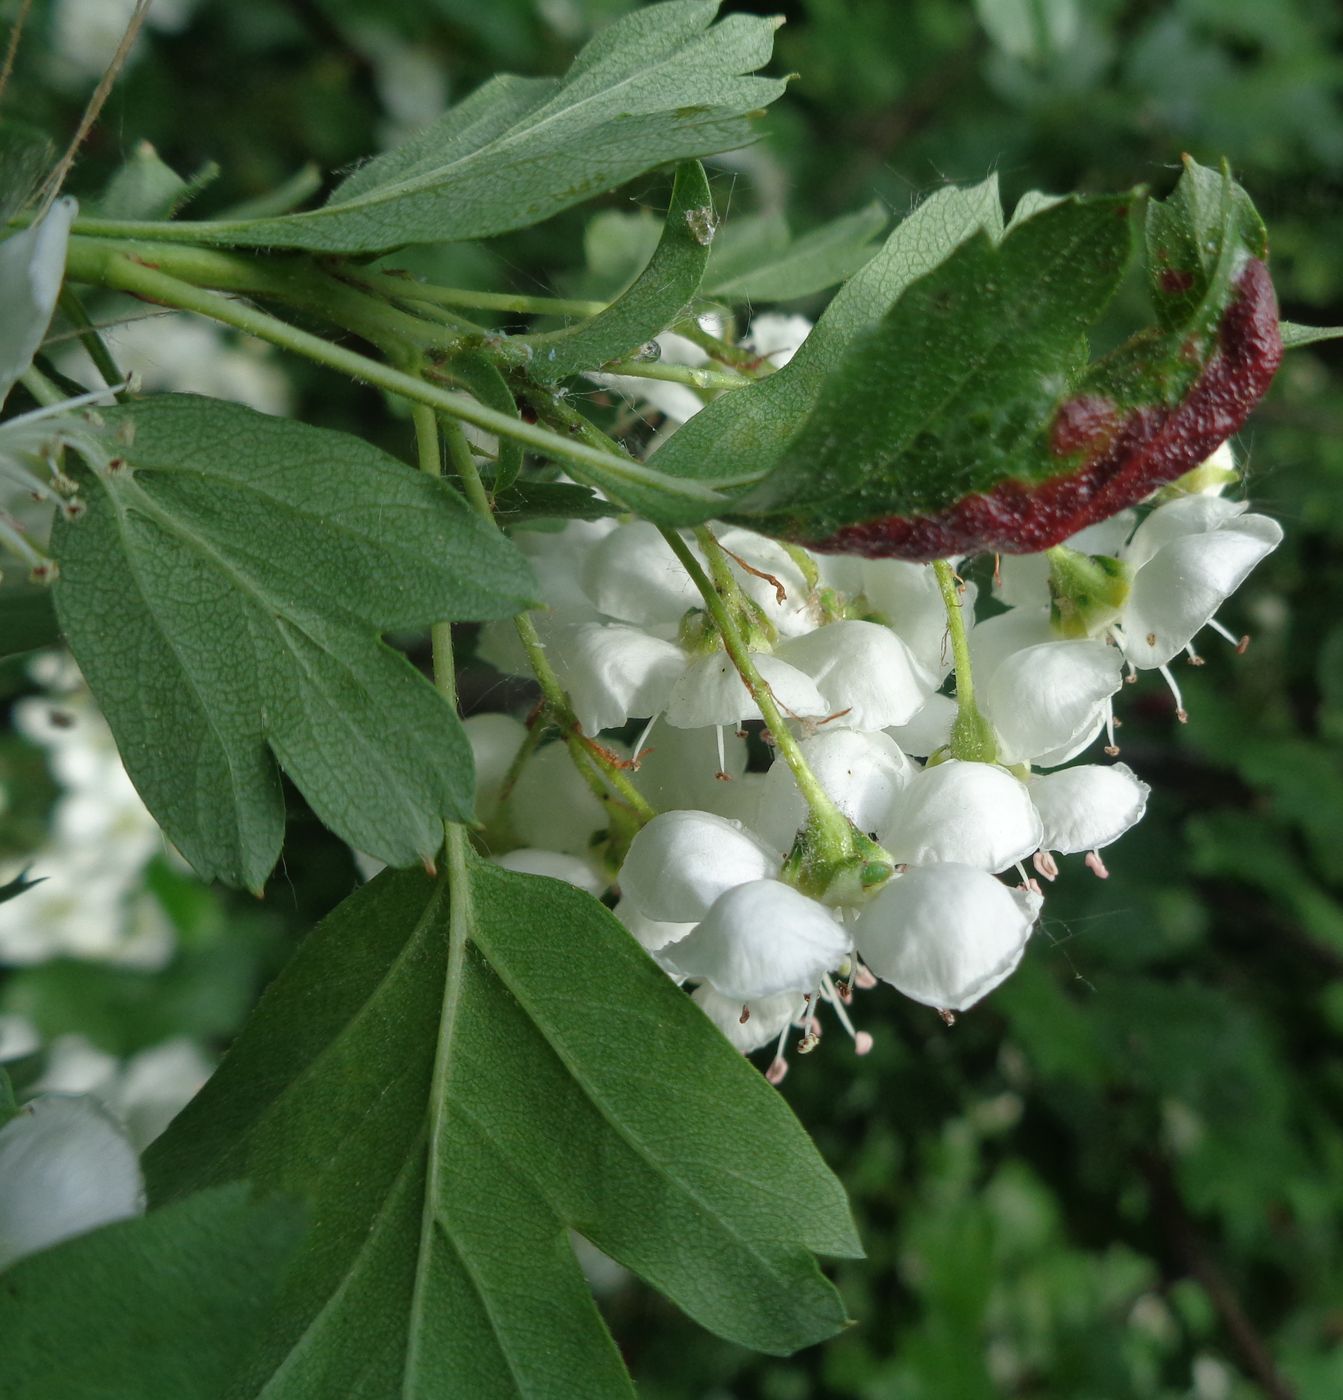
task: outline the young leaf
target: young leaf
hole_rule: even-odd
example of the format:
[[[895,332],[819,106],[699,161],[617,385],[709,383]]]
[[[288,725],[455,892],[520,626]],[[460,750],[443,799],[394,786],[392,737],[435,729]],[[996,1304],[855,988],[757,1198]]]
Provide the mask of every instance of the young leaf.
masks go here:
[[[648,264],[630,287],[601,313],[573,327],[528,337],[533,356],[527,370],[539,381],[548,384],[585,369],[593,369],[634,350],[664,330],[686,309],[697,291],[708,261],[716,222],[709,185],[702,166],[696,161],[678,166],[662,236]]]
[[[29,867],[26,867],[15,876],[0,886],[0,905],[21,895],[38,884],[43,882],[44,876],[32,881],[27,878]]]
[[[58,643],[60,636],[50,591],[46,588],[22,587],[0,589],[0,658],[6,657]]]
[[[675,477],[757,479],[777,463],[789,440],[812,409],[826,379],[855,335],[880,318],[910,283],[933,268],[964,240],[981,228],[996,236],[1003,228],[996,179],[967,189],[947,188],[934,193],[897,226],[879,252],[840,289],[790,364],[749,387],[722,395],[684,425],[659,449],[655,460],[659,471]],[[686,503],[669,501],[664,509],[667,524],[692,523]]]
[[[61,627],[114,732],[129,774],[166,833],[202,874],[260,889],[279,854],[284,805],[274,755],[322,820],[347,841],[394,865],[431,859],[441,844],[443,819],[469,817],[474,797],[470,749],[453,708],[411,664],[379,639],[382,632],[424,627],[439,620],[503,618],[525,606],[533,587],[529,568],[513,546],[475,517],[447,484],[420,474],[352,437],[201,398],[171,395],[103,413],[110,426],[135,430],[124,465],[81,477],[84,514],[57,524],[52,540],[61,568],[54,594]]]
[[[1094,364],[1087,364],[1083,334],[1104,308],[1121,276],[1130,238],[1126,198],[1054,201],[1008,231],[999,246],[977,237],[906,291],[879,326],[850,347],[775,472],[741,502],[733,518],[822,549],[923,560],[974,551],[1035,552],[1119,510],[1194,467],[1238,428],[1269,384],[1282,352],[1263,230],[1247,197],[1228,176],[1189,163],[1175,194],[1147,212],[1149,270],[1158,323]]]
[[[479,351],[469,350],[452,355],[441,367],[443,377],[463,388],[482,404],[516,418],[519,406],[496,364]],[[515,480],[522,466],[523,456],[521,445],[514,440],[500,436],[498,440],[498,449],[492,481],[497,490],[506,487]]]
[[[142,140],[133,149],[121,167],[114,173],[96,204],[88,211],[97,217],[120,220],[143,220],[168,219],[218,177],[220,167],[210,162],[189,180],[183,178],[164,162],[152,144]]]
[[[562,80],[497,76],[409,142],[357,168],[318,210],[271,219],[191,224],[191,237],[201,242],[347,253],[382,251],[409,243],[452,241],[486,237],[535,223],[658,166],[740,147],[753,139],[752,118],[783,91],[784,81],[748,76],[768,62],[778,21],[734,13],[711,27],[720,0],[672,0],[632,11],[602,30],[586,45]]]
[[[733,226],[726,224],[720,237],[726,248],[721,257],[717,255],[717,242],[703,288],[704,294],[727,301],[785,301],[807,296],[846,280],[875,254],[872,242],[888,223],[888,213],[878,201],[861,210],[840,217],[794,240],[776,221],[742,221],[747,225],[740,236],[732,238]]]
[[[224,1400],[272,1304],[281,1271],[302,1234],[301,1213],[293,1203],[275,1199],[249,1204],[247,1188],[240,1183],[205,1192],[142,1217],[115,1223],[18,1261],[0,1276],[0,1393],[29,1400]]]
[[[493,500],[497,518],[502,525],[513,528],[522,527],[537,521],[570,519],[595,520],[620,515],[619,507],[602,499],[587,487],[560,482],[538,482],[529,480],[520,482],[494,495]]]
[[[259,1352],[234,1395],[281,1400],[312,1396],[630,1397],[634,1394],[566,1239],[574,1229],[669,1296],[704,1326],[743,1344],[782,1354],[831,1334],[845,1322],[842,1305],[809,1251],[851,1257],[859,1251],[842,1191],[785,1105],[595,899],[559,882],[504,871],[468,853],[456,864],[454,885],[413,872],[386,873],[348,899],[310,936],[267,994],[213,1080],[147,1154],[151,1198],[170,1199],[236,1177],[313,1201],[312,1243],[262,1330]]]
[[[1292,349],[1324,341],[1343,338],[1343,327],[1311,327],[1295,323],[1281,322],[1279,326],[1284,349]]]

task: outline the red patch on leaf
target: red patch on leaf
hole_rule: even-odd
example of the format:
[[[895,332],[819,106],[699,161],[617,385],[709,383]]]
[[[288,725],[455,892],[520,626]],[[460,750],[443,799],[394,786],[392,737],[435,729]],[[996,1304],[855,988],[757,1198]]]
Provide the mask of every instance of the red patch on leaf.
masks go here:
[[[819,551],[924,562],[972,552],[1033,553],[1056,545],[1084,527],[1110,517],[1199,465],[1222,442],[1238,430],[1270,384],[1283,354],[1274,293],[1266,264],[1252,258],[1237,280],[1237,294],[1219,327],[1218,346],[1185,399],[1174,408],[1143,407],[1120,414],[1100,395],[1083,395],[1062,405],[1050,429],[1050,448],[1061,456],[1085,450],[1090,455],[1072,473],[1035,484],[1006,480],[987,493],[971,495],[931,515],[883,517],[850,525],[808,546]]]
[[[1194,286],[1194,275],[1191,271],[1171,269],[1168,268],[1162,272],[1159,278],[1159,285],[1162,292],[1172,295],[1177,295],[1188,291]]]

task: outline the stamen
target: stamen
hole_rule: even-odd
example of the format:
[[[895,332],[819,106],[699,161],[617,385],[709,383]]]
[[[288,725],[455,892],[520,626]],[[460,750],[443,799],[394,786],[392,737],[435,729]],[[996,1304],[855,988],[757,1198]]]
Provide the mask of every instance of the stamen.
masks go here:
[[[1108,741],[1104,751],[1108,756],[1117,757],[1121,750],[1115,741],[1115,731],[1117,724],[1114,714],[1112,698],[1106,698],[1104,710],[1105,718],[1105,725]]]
[[[1204,659],[1196,653],[1191,642],[1184,647],[1187,654],[1188,664],[1199,668],[1205,664]]]
[[[718,763],[717,779],[723,780],[727,779],[723,727],[722,725],[714,726],[716,739]]]
[[[858,990],[873,990],[877,985],[877,978],[865,965],[856,962],[855,969],[851,982]]]
[[[1108,870],[1099,854],[1096,850],[1092,850],[1085,856],[1085,863],[1092,873],[1101,879],[1108,879],[1109,875]]]
[[[1176,719],[1183,724],[1188,722],[1188,714],[1184,707],[1180,689],[1167,665],[1163,665],[1158,668],[1173,696],[1176,706]]]
[[[956,1022],[957,1018],[956,1013],[949,1009],[945,1008],[939,1008],[937,1013],[947,1027],[952,1027]]]
[[[1032,862],[1037,872],[1043,877],[1051,882],[1057,878],[1059,871],[1056,860],[1050,852],[1041,849],[1036,852],[1032,858]]]
[[[1238,638],[1214,618],[1207,625],[1233,645],[1238,655],[1243,655],[1248,648],[1250,641],[1250,637],[1247,633]]]
[[[647,741],[656,723],[662,712],[658,710],[648,721],[644,729],[639,736],[634,746],[633,753],[633,771],[637,771],[645,754]]]

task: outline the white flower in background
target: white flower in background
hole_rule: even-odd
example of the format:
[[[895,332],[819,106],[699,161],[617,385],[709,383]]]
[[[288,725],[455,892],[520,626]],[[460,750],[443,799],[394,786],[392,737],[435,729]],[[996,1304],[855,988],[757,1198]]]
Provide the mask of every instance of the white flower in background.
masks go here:
[[[1039,895],[1027,889],[1011,889],[983,871],[964,865],[949,863],[916,868],[893,878],[859,914],[854,933],[857,948],[871,971],[910,998],[940,1010],[957,1011],[968,1009],[999,985],[1017,968],[1042,903]]]
[[[503,787],[509,770],[527,737],[527,726],[511,715],[490,713],[473,715],[462,721],[471,748],[475,775],[475,815],[478,821],[487,824],[497,816]]]
[[[144,1189],[136,1151],[120,1126],[92,1099],[50,1097],[35,1099],[0,1130],[0,1271],[23,1257],[106,1224],[140,1214],[144,1208]]]
[[[952,662],[947,636],[947,615],[935,574],[930,566],[898,560],[863,560],[859,564],[858,574],[862,597],[869,608],[894,630],[928,678],[928,689],[932,690],[949,674]],[[967,628],[973,627],[977,590],[974,584],[966,582],[961,593],[961,612]]]
[[[492,858],[494,864],[509,871],[560,880],[595,896],[601,896],[609,882],[593,863],[579,857],[545,849],[522,847]]]
[[[510,813],[513,833],[524,846],[555,851],[586,859],[598,835],[609,824],[606,810],[575,766],[564,743],[554,742],[540,748],[521,770],[511,796]],[[608,745],[612,752],[619,754],[618,745]]]
[[[688,385],[637,376],[590,372],[583,377],[598,386],[615,390],[625,398],[645,405],[664,416],[671,425],[678,425],[692,417],[704,407],[704,400]],[[665,332],[656,337],[658,363],[696,368],[706,365],[709,361],[708,351],[687,338],[672,332]]]
[[[52,45],[67,70],[72,85],[82,85],[101,77],[120,42],[134,11],[136,0],[56,0],[52,18]],[[146,22],[147,27],[170,33],[180,32],[190,20],[199,0],[155,0]],[[138,39],[128,60],[134,62],[142,43]]]
[[[741,342],[742,348],[749,350],[778,369],[790,362],[813,328],[813,324],[808,318],[795,314],[789,315],[765,312],[754,317],[748,332]]]

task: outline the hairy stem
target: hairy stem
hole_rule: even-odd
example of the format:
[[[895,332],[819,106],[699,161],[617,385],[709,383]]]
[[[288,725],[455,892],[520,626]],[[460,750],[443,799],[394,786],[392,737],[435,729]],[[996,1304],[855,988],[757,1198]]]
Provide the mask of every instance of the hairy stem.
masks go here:
[[[445,621],[432,624],[430,629],[434,685],[456,709],[458,703],[451,623]],[[422,405],[413,405],[412,412],[420,471],[435,478],[442,474],[442,453],[439,437],[437,418],[432,409]]]
[[[952,729],[950,752],[954,758],[974,761],[995,762],[997,755],[992,730],[976,705],[968,637],[962,606],[959,580],[948,561],[935,561],[932,565],[946,611],[956,682],[957,716]]]

